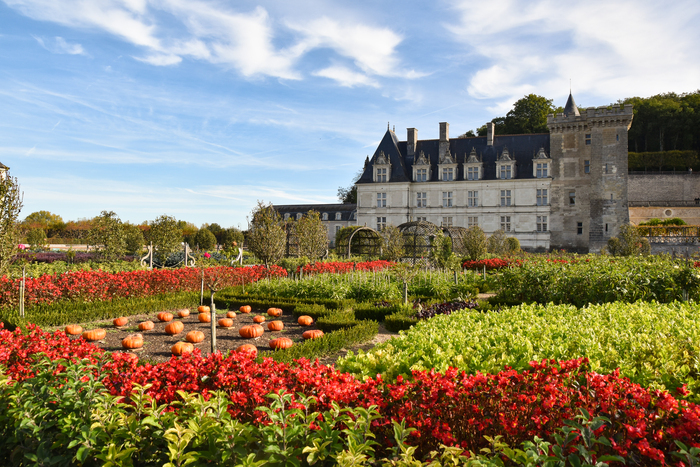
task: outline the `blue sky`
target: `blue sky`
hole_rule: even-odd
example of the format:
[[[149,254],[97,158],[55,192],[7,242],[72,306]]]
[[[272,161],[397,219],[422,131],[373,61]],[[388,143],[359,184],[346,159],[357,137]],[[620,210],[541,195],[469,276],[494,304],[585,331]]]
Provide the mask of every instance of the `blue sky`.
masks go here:
[[[0,159],[19,180],[25,195],[22,216],[45,209],[70,220],[95,217],[103,210],[114,210],[124,221],[139,222],[167,214],[196,224],[209,223],[246,228],[246,218],[258,200],[280,204],[336,202],[337,187],[348,185],[391,123],[404,141],[407,127],[417,127],[420,139],[438,138],[438,122],[449,121],[452,138],[507,112],[516,100],[531,92],[553,99],[555,104],[564,106],[571,79],[575,101],[584,106],[606,105],[621,98],[669,92],[691,92],[700,88],[700,2],[606,1],[568,2],[539,0],[294,2],[283,1],[127,0],[0,0]]]

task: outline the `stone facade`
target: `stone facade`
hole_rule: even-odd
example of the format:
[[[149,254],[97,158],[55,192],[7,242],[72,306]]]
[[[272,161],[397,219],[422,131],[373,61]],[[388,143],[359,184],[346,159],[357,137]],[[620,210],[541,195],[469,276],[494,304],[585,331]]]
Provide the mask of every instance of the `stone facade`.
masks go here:
[[[342,228],[357,224],[356,213],[356,204],[322,204],[300,205],[273,205],[274,208],[284,220],[297,220],[310,211],[314,210],[318,212],[321,218],[322,223],[326,226],[329,244],[330,248],[334,246],[336,234]]]

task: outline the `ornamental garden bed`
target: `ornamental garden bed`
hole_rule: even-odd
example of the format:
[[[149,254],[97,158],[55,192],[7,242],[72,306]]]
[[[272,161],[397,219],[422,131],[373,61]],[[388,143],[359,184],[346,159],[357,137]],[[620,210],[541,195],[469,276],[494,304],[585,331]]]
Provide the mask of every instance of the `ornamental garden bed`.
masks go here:
[[[105,338],[92,343],[103,349],[112,352],[120,351],[135,353],[142,361],[161,362],[169,360],[172,355],[171,348],[177,342],[184,341],[187,333],[194,330],[201,331],[204,335],[204,341],[192,345],[205,355],[209,353],[211,348],[210,322],[200,322],[195,308],[186,318],[177,317],[177,310],[168,310],[174,317],[172,321],[181,321],[184,325],[183,331],[175,335],[170,335],[165,332],[166,322],[160,322],[155,313],[132,315],[128,317],[128,325],[116,328],[111,320],[106,320],[80,324],[85,330],[103,328],[106,332]],[[283,312],[282,316],[274,318],[266,314],[267,308],[252,308],[251,313],[246,314],[234,309],[236,316],[233,320],[233,326],[227,328],[216,325],[217,350],[224,354],[244,344],[254,344],[259,352],[270,351],[270,341],[279,337],[288,337],[297,345],[304,341],[302,333],[311,329],[318,329],[314,323],[310,326],[302,326],[297,323],[297,318],[288,312]],[[253,317],[263,315],[267,320],[261,324],[265,330],[261,337],[250,339],[239,336],[239,329],[244,326],[254,324]],[[144,342],[143,348],[131,351],[123,349],[122,340],[127,336],[136,333],[142,334]],[[282,331],[270,331],[266,324],[273,320],[280,320],[285,324]],[[154,324],[153,329],[146,331],[138,330],[138,323],[151,320]],[[216,321],[225,317],[228,310],[216,310]],[[76,335],[73,339],[78,339],[81,335]]]

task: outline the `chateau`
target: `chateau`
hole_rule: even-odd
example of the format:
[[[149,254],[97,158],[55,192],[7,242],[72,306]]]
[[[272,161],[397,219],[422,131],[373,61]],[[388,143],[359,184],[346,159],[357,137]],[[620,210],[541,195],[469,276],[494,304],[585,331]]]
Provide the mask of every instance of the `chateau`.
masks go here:
[[[371,158],[366,159],[363,172],[357,183],[357,223],[380,230],[388,224],[399,225],[407,222],[423,220],[441,226],[470,227],[478,224],[488,235],[500,229],[517,238],[525,249],[564,249],[576,251],[597,251],[629,221],[627,193],[627,134],[633,118],[632,106],[591,108],[580,111],[570,94],[564,112],[547,116],[548,134],[494,135],[494,123],[488,123],[486,137],[449,139],[449,123],[440,123],[439,140],[418,140],[418,129],[408,128],[406,141],[400,141],[394,131],[388,129]]]

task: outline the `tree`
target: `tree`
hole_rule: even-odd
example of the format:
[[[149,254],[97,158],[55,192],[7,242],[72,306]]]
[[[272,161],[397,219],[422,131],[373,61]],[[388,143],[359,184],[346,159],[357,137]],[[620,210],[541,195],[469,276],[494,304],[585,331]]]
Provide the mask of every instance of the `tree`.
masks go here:
[[[126,222],[123,226],[125,235],[126,247],[126,253],[131,255],[140,253],[142,250],[145,242],[142,230],[137,226]]]
[[[357,204],[357,188],[355,184],[359,180],[363,173],[363,170],[356,173],[352,181],[352,184],[348,187],[339,187],[337,192],[339,201],[344,204]]]
[[[92,227],[88,233],[87,240],[90,245],[94,245],[102,258],[106,260],[115,260],[123,256],[126,252],[126,238],[123,226],[121,221],[115,212],[111,211],[102,211],[101,215],[94,218],[92,222]]]
[[[181,231],[178,227],[177,221],[174,217],[166,215],[162,215],[150,223],[150,240],[153,244],[155,251],[154,257],[160,263],[164,265],[169,255],[180,249],[182,240]]]
[[[326,226],[324,226],[317,211],[311,210],[294,224],[294,229],[298,243],[300,256],[305,256],[312,260],[315,260],[321,257],[326,253],[328,245],[328,235]]]
[[[463,243],[466,255],[470,260],[475,261],[486,255],[487,251],[487,237],[482,228],[478,226],[472,226],[467,231],[463,239]]]
[[[544,133],[548,132],[547,123],[547,115],[555,112],[555,108],[553,104],[553,100],[533,94],[529,94],[515,102],[513,109],[508,112],[505,118],[501,133],[497,131],[498,134],[517,134]]]
[[[389,224],[380,233],[383,240],[383,248],[382,255],[383,259],[390,261],[399,261],[404,255],[404,240],[403,233],[396,226]]]
[[[274,264],[284,256],[286,237],[286,233],[282,225],[279,215],[271,204],[266,205],[260,201],[251,213],[251,218],[247,241],[249,250],[260,260],[267,266]]]
[[[216,238],[212,232],[206,228],[202,228],[195,234],[194,239],[194,246],[198,246],[202,250],[211,250],[216,246],[217,242]]]
[[[22,223],[27,226],[34,228],[41,228],[46,230],[57,224],[64,224],[61,216],[52,213],[48,211],[38,211],[30,214],[26,217]]]
[[[450,237],[445,235],[440,231],[433,240],[431,251],[431,258],[438,268],[444,270],[453,270],[459,268],[459,260],[453,252],[452,249],[452,241]]]
[[[220,240],[220,244],[225,248],[223,249],[231,248],[234,242],[238,245],[242,244],[244,240],[244,236],[242,232],[235,228],[229,228],[222,231]]]
[[[224,230],[220,225],[216,223],[211,223],[213,224],[206,225],[202,227],[205,228],[215,235],[216,242],[217,244],[220,243],[220,238],[221,234]]]
[[[43,251],[46,247],[47,241],[46,234],[44,230],[40,228],[35,228],[30,231],[27,236],[27,242],[30,246],[30,249],[34,251]]]
[[[487,244],[487,248],[488,252],[497,255],[502,255],[508,252],[509,248],[507,242],[507,236],[503,230],[496,230],[489,238]]]
[[[20,234],[17,222],[23,203],[23,197],[17,179],[6,175],[4,178],[0,176],[0,200],[2,200],[0,207],[0,276],[6,274],[8,270],[13,258],[18,251],[18,246],[20,238]]]
[[[620,231],[617,237],[609,238],[607,246],[607,252],[614,256],[625,256],[648,255],[651,251],[650,245],[647,239],[641,236],[637,228],[631,225],[624,225],[620,227]]]

